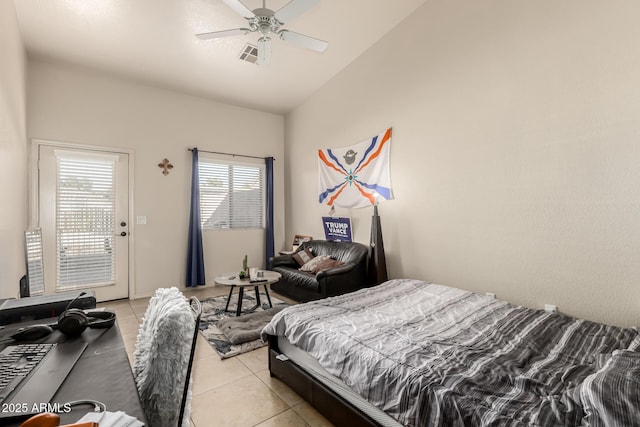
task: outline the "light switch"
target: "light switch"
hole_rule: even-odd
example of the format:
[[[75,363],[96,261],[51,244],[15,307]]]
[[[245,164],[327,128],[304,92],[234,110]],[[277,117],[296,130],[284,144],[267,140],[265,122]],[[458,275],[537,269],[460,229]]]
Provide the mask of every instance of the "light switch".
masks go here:
[[[137,216],[136,221],[137,224],[139,225],[143,225],[147,224],[147,217],[145,216]]]

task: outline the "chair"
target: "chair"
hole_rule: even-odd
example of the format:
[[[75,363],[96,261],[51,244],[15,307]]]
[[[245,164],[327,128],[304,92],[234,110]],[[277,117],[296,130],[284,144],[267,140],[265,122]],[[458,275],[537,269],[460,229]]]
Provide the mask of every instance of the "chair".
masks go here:
[[[176,287],[158,289],[150,301],[144,316],[138,335],[134,355],[133,374],[144,411],[149,425],[156,427],[189,427],[191,396],[191,374],[202,308],[198,299],[193,296],[189,301]],[[176,389],[182,391],[180,402],[174,397]]]

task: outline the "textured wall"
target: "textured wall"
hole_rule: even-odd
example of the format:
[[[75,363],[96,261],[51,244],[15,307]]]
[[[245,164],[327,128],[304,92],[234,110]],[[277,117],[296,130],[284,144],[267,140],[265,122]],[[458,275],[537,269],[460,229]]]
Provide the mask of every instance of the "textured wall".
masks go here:
[[[295,233],[323,236],[320,218],[329,208],[317,204],[316,149],[352,145],[393,126],[391,170],[396,199],[380,205],[388,266],[391,277],[411,277],[480,292],[492,292],[502,299],[540,309],[545,303],[556,304],[563,313],[621,325],[640,325],[640,84],[640,53],[636,41],[640,39],[640,28],[635,21],[640,12],[640,2],[587,0],[520,2],[501,0],[479,2],[430,0],[286,118],[287,240]],[[337,214],[353,217],[356,241],[368,243],[371,209],[338,210]]]
[[[2,55],[0,70],[0,207],[0,280],[0,297],[17,297],[19,280],[25,272],[24,247],[24,231],[27,226],[27,152],[26,129],[26,94],[25,83],[26,77],[24,49],[20,35],[13,1],[0,1],[0,51]]]
[[[134,151],[134,193],[131,219],[146,215],[147,225],[134,225],[130,235],[134,240],[134,296],[150,295],[156,288],[184,285],[185,273],[191,172],[191,154],[186,148],[196,146],[201,150],[219,151],[260,156],[273,155],[276,159],[274,176],[277,198],[275,203],[276,219],[276,244],[281,247],[284,233],[283,156],[283,116],[232,106],[122,79],[96,71],[36,59],[29,61],[29,137],[50,140],[128,149]],[[264,231],[216,231],[203,232],[207,282],[212,285],[215,275],[238,270],[246,253],[254,266],[264,259]],[[166,177],[156,165],[167,157],[175,166]]]

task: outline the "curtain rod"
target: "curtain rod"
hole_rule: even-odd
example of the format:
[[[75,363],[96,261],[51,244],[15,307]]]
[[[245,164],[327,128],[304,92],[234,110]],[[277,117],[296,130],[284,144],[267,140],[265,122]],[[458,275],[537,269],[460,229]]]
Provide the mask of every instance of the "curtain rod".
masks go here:
[[[218,154],[231,156],[236,157],[241,157],[259,159],[264,159],[265,157],[254,156],[248,155],[229,153],[224,152],[212,151],[202,150],[198,149],[199,152],[214,154]],[[193,148],[188,148],[188,151],[193,151]],[[275,161],[275,157],[273,160]]]

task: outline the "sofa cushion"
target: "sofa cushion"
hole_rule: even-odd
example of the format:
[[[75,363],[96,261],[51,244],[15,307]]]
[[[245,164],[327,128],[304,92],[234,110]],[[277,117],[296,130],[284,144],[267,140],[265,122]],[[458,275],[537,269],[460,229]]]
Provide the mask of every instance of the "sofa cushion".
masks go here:
[[[310,249],[315,256],[327,255],[334,259],[347,263],[359,263],[364,261],[366,264],[366,259],[368,256],[368,247],[358,243],[352,242],[335,242],[331,241],[311,240],[313,241],[305,242],[301,247],[301,249]]]
[[[331,258],[327,255],[321,255],[316,257],[315,257],[306,263],[301,267],[300,268],[301,271],[304,271],[313,273],[317,272],[316,268],[318,267],[317,266]]]
[[[318,264],[313,268],[311,272],[314,273],[318,273],[318,272],[327,270],[344,265],[344,262],[330,258],[323,261]]]
[[[298,252],[293,255],[294,260],[298,263],[298,265],[302,267],[303,266],[314,258],[314,254],[312,253],[310,249],[306,248],[305,249]]]
[[[272,270],[281,274],[280,280],[276,283],[271,285],[271,289],[298,288],[303,289],[317,293],[319,285],[315,277],[315,274],[288,267],[277,267]]]

